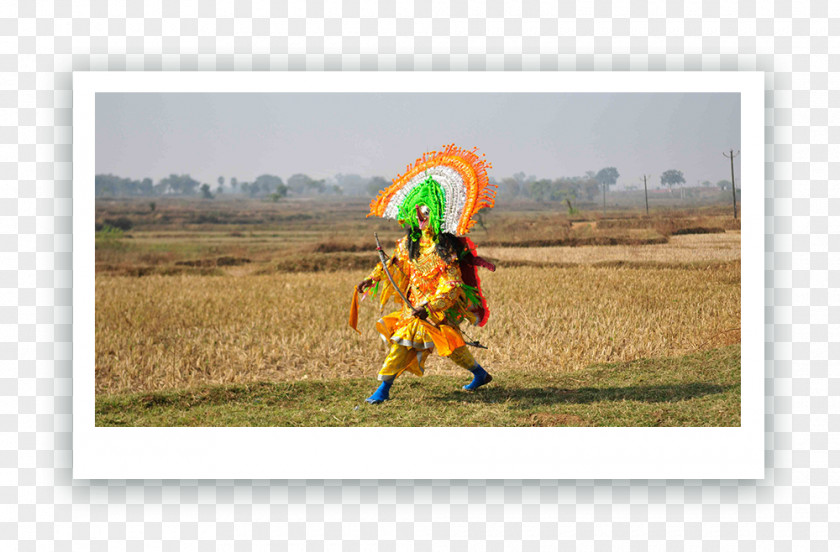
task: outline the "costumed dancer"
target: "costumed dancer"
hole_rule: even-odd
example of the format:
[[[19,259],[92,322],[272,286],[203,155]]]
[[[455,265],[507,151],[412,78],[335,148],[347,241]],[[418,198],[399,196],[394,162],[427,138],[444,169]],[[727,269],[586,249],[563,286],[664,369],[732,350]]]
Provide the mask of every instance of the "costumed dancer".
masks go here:
[[[477,272],[477,266],[495,270],[495,265],[476,255],[475,246],[466,235],[475,223],[471,218],[478,210],[494,206],[495,185],[489,183],[486,170],[492,166],[472,150],[460,149],[452,144],[424,154],[373,201],[368,215],[394,219],[406,230],[406,236],[398,240],[393,254],[387,262],[379,247],[381,262],[355,289],[351,306],[350,326],[357,329],[359,294],[378,295],[382,311],[390,298],[402,308],[379,319],[375,327],[390,348],[378,376],[381,386],[365,401],[375,405],[390,399],[390,390],[396,378],[406,371],[422,377],[426,359],[433,350],[471,372],[474,378],[463,389],[471,391],[489,383],[493,378],[473,357],[458,326],[465,321],[478,326],[486,325],[489,313]]]

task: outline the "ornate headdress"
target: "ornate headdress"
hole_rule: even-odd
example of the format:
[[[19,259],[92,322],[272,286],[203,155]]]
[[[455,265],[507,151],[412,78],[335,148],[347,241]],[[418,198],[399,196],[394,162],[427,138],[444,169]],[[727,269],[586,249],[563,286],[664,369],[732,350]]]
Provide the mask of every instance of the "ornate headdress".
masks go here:
[[[492,165],[476,154],[477,148],[466,150],[451,144],[442,146],[444,150],[427,152],[412,165],[408,165],[406,173],[395,178],[392,185],[382,191],[371,203],[369,216],[377,216],[394,219],[413,226],[417,224],[415,206],[423,204],[430,208],[430,226],[436,232],[444,232],[465,236],[476,222],[471,218],[479,209],[494,206],[496,185],[488,183],[487,171]]]

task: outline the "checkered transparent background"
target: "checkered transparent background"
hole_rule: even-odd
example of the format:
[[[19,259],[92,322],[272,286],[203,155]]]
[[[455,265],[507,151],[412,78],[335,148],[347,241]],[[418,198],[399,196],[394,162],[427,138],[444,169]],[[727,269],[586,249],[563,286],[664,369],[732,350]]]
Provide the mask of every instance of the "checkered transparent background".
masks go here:
[[[443,2],[411,6],[405,2],[254,3],[170,2],[44,2],[4,0],[0,10],[0,359],[0,549],[249,550],[276,540],[282,548],[402,550],[413,540],[420,551],[449,541],[455,550],[535,549],[541,539],[547,548],[594,550],[645,550],[790,549],[811,540],[811,550],[828,550],[830,541],[840,542],[840,378],[837,373],[840,356],[840,189],[840,4],[826,0],[810,2],[647,2],[643,1],[564,3]],[[673,481],[625,482],[561,481],[271,481],[118,481],[74,483],[71,476],[71,72],[89,70],[327,70],[758,70],[766,72],[766,343],[767,477],[761,482]]]

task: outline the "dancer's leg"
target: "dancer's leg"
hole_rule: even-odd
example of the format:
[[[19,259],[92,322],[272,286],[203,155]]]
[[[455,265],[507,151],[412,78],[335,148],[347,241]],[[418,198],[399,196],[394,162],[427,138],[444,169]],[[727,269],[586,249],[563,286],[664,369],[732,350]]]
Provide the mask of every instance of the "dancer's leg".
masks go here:
[[[389,393],[394,381],[404,369],[409,360],[408,354],[413,350],[397,344],[391,344],[391,347],[378,374],[378,378],[381,384],[373,394],[365,400],[371,404],[379,404],[390,399]]]
[[[461,346],[453,351],[448,357],[459,366],[468,370],[474,375],[473,380],[470,384],[463,386],[464,389],[472,391],[492,381],[492,376],[483,369],[476,361],[466,346]]]

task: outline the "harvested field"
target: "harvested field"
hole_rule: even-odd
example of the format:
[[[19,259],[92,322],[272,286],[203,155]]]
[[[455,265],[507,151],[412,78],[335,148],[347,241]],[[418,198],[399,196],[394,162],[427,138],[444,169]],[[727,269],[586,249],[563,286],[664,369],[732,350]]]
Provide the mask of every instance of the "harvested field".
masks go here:
[[[96,286],[96,379],[99,392],[173,388],[205,383],[227,383],[269,380],[374,376],[385,350],[372,328],[379,309],[364,303],[360,321],[361,336],[352,331],[345,322],[353,285],[365,275],[360,270],[330,273],[286,273],[245,277],[165,276],[97,278]],[[491,347],[478,353],[482,360],[499,371],[534,370],[546,373],[572,371],[590,364],[678,354],[739,342],[740,306],[740,264],[734,263],[720,269],[691,271],[676,269],[647,270],[599,267],[500,269],[483,277],[492,312],[491,321],[485,328],[466,329],[469,334]],[[460,370],[443,359],[433,358],[429,364],[431,373],[451,373]]]
[[[453,390],[466,373],[449,361],[432,355],[424,378],[402,377],[404,408],[398,418],[371,413],[347,414],[373,380],[387,351],[373,328],[379,309],[369,302],[362,303],[359,335],[346,325],[352,288],[375,265],[374,230],[388,251],[401,233],[391,221],[363,220],[367,201],[353,200],[333,204],[159,201],[154,210],[141,202],[103,202],[97,206],[96,273],[96,360],[97,424],[111,425],[389,425],[425,425],[426,400],[443,425],[481,425],[491,418],[501,425],[735,425],[739,424],[740,228],[720,207],[642,217],[588,212],[573,218],[543,209],[517,211],[493,210],[471,234],[480,255],[497,262],[497,272],[480,272],[492,315],[486,328],[464,328],[468,336],[490,347],[474,354],[498,379],[470,401]],[[312,391],[317,398],[295,410],[289,406]],[[123,221],[127,230],[104,227],[105,221]]]
[[[709,262],[728,262],[740,259],[740,231],[731,231],[723,233],[678,235],[670,237],[668,243],[644,245],[602,247],[598,246],[513,248],[497,247],[481,247],[480,252],[484,256],[502,261],[526,261],[542,263],[592,264],[617,261],[636,262],[652,262],[670,264]]]

